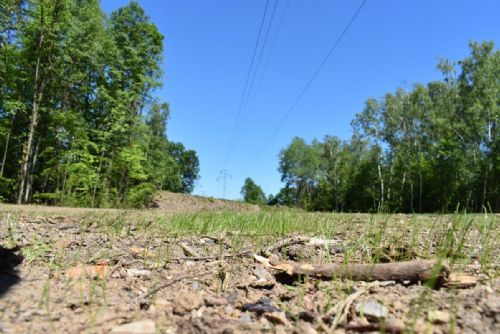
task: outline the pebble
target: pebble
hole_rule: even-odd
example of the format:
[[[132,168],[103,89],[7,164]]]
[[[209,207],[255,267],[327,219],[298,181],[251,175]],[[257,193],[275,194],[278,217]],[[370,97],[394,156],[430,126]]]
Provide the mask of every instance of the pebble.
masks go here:
[[[225,299],[213,297],[213,296],[208,295],[206,296],[205,297],[205,304],[208,306],[219,306],[224,305],[229,303],[225,300]]]
[[[500,297],[496,296],[492,296],[486,300],[484,304],[485,308],[485,313],[489,314],[491,315],[500,314]]]
[[[449,322],[450,320],[450,315],[448,312],[439,310],[433,310],[428,313],[428,317],[427,317],[430,322],[434,324],[445,324]]]
[[[361,315],[363,315],[367,318],[376,320],[380,320],[388,317],[389,313],[387,308],[376,301],[371,300],[366,302],[358,302],[355,307],[356,312]]]
[[[136,278],[134,277],[143,278],[147,278],[151,275],[151,271],[147,270],[133,269],[127,269],[126,274],[127,277],[130,278]]]
[[[193,310],[197,309],[201,306],[203,302],[203,298],[200,294],[189,292],[184,291],[177,294],[174,300],[173,311],[177,314],[182,314],[190,312]]]
[[[267,280],[271,280],[274,278],[272,274],[268,273],[270,272],[268,271],[261,266],[257,266],[253,271],[253,275],[255,275],[256,276],[258,280],[267,281]]]
[[[236,320],[241,323],[248,323],[252,322],[252,320],[250,316],[251,315],[245,314],[238,318],[240,319]]]
[[[279,325],[283,325],[287,326],[289,323],[288,318],[287,320],[285,312],[271,312],[269,313],[265,313],[263,314],[266,319],[275,324]]]
[[[155,323],[151,320],[142,320],[118,326],[114,327],[111,331],[111,333],[120,334],[156,334],[156,327]]]

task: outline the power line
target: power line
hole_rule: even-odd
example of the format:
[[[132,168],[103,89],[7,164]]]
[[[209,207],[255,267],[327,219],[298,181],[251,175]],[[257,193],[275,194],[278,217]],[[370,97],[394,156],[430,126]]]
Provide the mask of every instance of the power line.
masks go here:
[[[364,0],[349,21],[328,52],[305,85],[284,116],[280,121],[277,126],[273,131],[271,135],[264,144],[247,166],[246,170],[257,160],[275,136],[286,121],[308,89],[312,83],[316,78],[330,57],[334,52],[362,10],[365,5],[367,0]]]
[[[242,95],[242,99],[240,102],[240,106],[228,147],[224,166],[227,166],[228,162],[233,150],[234,144],[242,125],[245,113],[248,109],[248,104],[251,97],[256,77],[259,71],[264,51],[266,47],[269,36],[274,19],[278,3],[278,0],[275,0],[275,2],[269,19],[265,31],[263,40],[253,72],[251,71],[255,54],[253,55],[251,65],[247,74],[250,74],[250,81],[248,75],[245,89]],[[259,42],[262,29],[259,29],[259,34],[254,52],[258,49]],[[265,21],[269,0],[266,4],[266,10],[264,13],[263,19],[261,23]]]
[[[280,18],[277,29],[276,28],[276,33],[272,41],[268,54],[264,63],[263,68],[255,89],[253,97],[250,104],[247,109],[247,115],[255,103],[257,94],[261,85],[265,73],[270,61],[272,53],[273,53],[276,42],[280,34],[282,26],[288,10],[291,0],[287,0],[284,10]],[[244,118],[242,118],[241,123],[244,123]]]
[[[251,75],[254,63],[261,37],[269,5],[269,0],[267,0],[265,6],[264,13],[260,22],[257,38],[253,51],[251,60],[250,65],[248,69],[243,90],[238,109],[229,144],[228,149],[226,154],[225,163],[224,165],[227,165],[227,163],[233,143],[240,117],[241,117],[242,109],[246,94]]]
[[[267,42],[274,18],[278,2],[278,0],[275,0],[275,3],[271,15],[270,19],[268,23],[263,42],[259,55],[257,62],[257,64],[252,76],[247,94],[243,109],[242,115],[239,126],[238,131],[241,126],[243,122],[243,118],[247,109],[249,101],[255,81],[256,76],[259,70],[262,58]]]

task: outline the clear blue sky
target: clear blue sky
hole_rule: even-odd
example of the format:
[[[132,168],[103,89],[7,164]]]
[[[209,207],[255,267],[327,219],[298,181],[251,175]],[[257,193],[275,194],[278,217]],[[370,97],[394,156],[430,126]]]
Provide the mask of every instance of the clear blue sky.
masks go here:
[[[368,97],[378,97],[399,87],[410,88],[414,82],[424,83],[441,78],[435,67],[440,57],[458,60],[468,55],[468,40],[491,40],[500,46],[500,0],[369,0],[345,37],[282,128],[253,165],[247,166],[274,130],[359,5],[362,0],[291,0],[259,87],[234,143],[234,149],[227,166],[232,176],[228,183],[226,198],[237,199],[244,180],[248,175],[262,186],[266,194],[278,192],[281,187],[277,155],[296,135],[310,140],[329,134],[347,139],[351,136],[350,122]],[[171,105],[171,117],[167,132],[169,139],[183,142],[185,146],[198,152],[201,165],[201,178],[195,190],[195,194],[222,197],[222,183],[216,180],[224,162],[265,4],[264,0],[143,0],[139,2],[164,36],[164,87],[155,94]],[[261,65],[263,69],[287,0],[278,0],[277,12]],[[126,4],[128,0],[102,0],[102,6],[107,13]]]

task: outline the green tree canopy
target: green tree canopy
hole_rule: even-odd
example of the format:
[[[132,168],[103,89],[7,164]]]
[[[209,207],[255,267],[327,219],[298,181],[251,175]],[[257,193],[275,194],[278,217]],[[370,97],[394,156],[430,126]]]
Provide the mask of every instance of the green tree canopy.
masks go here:
[[[260,186],[255,183],[251,178],[246,178],[244,184],[241,189],[241,195],[242,195],[245,202],[255,204],[263,204],[266,202],[266,198],[265,194]]]

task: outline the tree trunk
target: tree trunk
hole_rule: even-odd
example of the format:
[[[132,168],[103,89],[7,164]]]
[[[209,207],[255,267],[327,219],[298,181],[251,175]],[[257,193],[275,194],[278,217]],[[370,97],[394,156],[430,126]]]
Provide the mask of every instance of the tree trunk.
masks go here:
[[[483,185],[482,203],[481,206],[481,212],[486,211],[486,206],[485,208],[486,203],[487,193],[488,167],[488,165],[485,169]]]
[[[14,120],[14,116],[13,116],[6,138],[5,143],[5,147],[2,159],[2,162],[0,170],[0,177],[2,177],[4,172],[4,168],[5,166],[8,149],[11,135],[13,122]]]
[[[387,190],[387,199],[390,203],[391,197],[392,179],[393,177],[393,168],[394,164],[392,162],[391,165],[389,175],[389,180]]]
[[[32,162],[30,165],[29,169],[30,171],[27,184],[26,183],[26,188],[24,197],[24,201],[25,203],[29,202],[31,190],[32,189],[33,177],[33,173],[34,169],[36,166],[38,153],[40,141],[37,141],[36,147],[35,147],[33,155]]]
[[[129,172],[128,168],[124,168],[126,169],[123,171],[120,183],[120,195],[122,204],[124,204],[126,199],[127,192],[128,190]]]
[[[410,210],[412,214],[414,211],[414,186],[413,181],[414,180],[410,179]]]
[[[378,164],[377,169],[378,167],[378,173],[380,184],[380,197],[379,208],[382,209],[383,209],[384,203],[384,181],[382,177],[381,167],[380,160],[380,153],[379,155]]]
[[[34,136],[38,122],[39,107],[43,94],[44,80],[40,80],[41,54],[44,38],[43,29],[41,29],[38,47],[38,52],[35,69],[35,75],[34,79],[35,87],[33,97],[33,102],[28,137],[24,145],[21,162],[20,180],[18,194],[17,203],[22,205],[26,186],[28,182],[29,174],[29,164],[32,151]],[[43,5],[42,7],[41,28],[43,28]]]
[[[104,150],[102,150],[102,151],[99,163],[96,179],[93,190],[92,201],[92,207],[95,207],[95,202],[97,191],[98,184],[99,182],[102,165],[102,162],[104,158]]]
[[[401,208],[402,210],[403,206],[403,195],[404,187],[406,180],[406,170],[403,174],[401,185],[400,194],[399,205]]]
[[[423,191],[423,177],[422,172],[423,171],[419,170],[419,213],[422,213],[422,209]]]
[[[23,197],[25,197],[25,191],[28,183],[29,175],[29,171],[30,159],[32,155],[34,136],[38,122],[39,105],[43,93],[39,92],[35,93],[30,124],[29,129],[28,138],[24,145],[22,157],[19,189],[18,194],[17,204],[23,204]],[[39,64],[37,64],[36,77],[38,77],[38,70]]]

